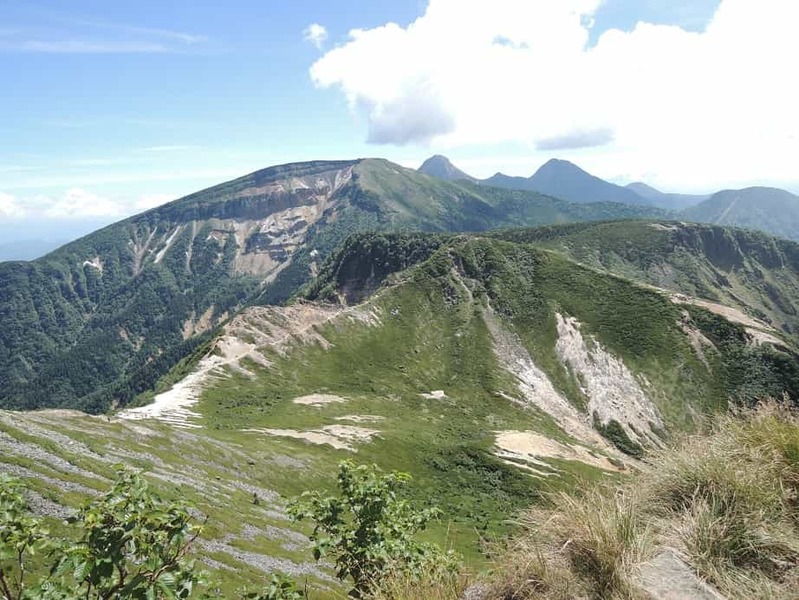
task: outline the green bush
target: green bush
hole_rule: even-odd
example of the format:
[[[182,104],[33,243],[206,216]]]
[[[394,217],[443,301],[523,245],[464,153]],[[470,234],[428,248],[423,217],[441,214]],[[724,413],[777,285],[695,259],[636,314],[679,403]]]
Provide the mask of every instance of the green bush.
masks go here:
[[[455,556],[451,553],[445,553],[436,546],[418,541],[414,536],[439,514],[437,509],[416,509],[399,496],[399,491],[411,478],[405,473],[384,473],[376,466],[355,466],[350,460],[339,464],[338,485],[340,494],[336,496],[324,495],[318,492],[305,492],[289,506],[289,514],[297,521],[308,519],[315,524],[310,538],[314,543],[314,557],[318,560],[330,554],[334,559],[338,577],[342,580],[351,579],[353,586],[350,596],[361,598],[373,592],[381,579],[395,572],[412,576],[428,573],[431,567],[445,571],[455,570]]]

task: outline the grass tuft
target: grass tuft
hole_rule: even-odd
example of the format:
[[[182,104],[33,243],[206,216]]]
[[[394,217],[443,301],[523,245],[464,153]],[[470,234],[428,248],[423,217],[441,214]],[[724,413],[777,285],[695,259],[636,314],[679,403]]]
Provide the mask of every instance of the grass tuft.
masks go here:
[[[643,471],[618,486],[596,484],[577,497],[563,493],[553,496],[550,508],[535,508],[522,517],[520,530],[501,553],[485,599],[514,600],[532,599],[563,600],[570,598],[635,599],[645,597],[637,582],[638,567],[667,547],[675,548],[700,578],[708,581],[728,598],[799,598],[799,416],[784,404],[769,401],[754,409],[721,415],[709,422],[702,432],[683,438],[674,448],[661,451]]]

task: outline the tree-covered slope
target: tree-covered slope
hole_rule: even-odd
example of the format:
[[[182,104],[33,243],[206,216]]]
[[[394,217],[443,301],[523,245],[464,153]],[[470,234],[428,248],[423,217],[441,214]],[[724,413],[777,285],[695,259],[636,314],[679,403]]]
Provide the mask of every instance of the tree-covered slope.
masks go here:
[[[316,163],[268,169],[192,195],[105,228],[69,244],[37,261],[0,263],[0,405],[9,407],[71,406],[100,411],[114,401],[123,403],[150,385],[181,356],[192,350],[212,326],[227,317],[277,274],[304,239],[305,230],[322,216],[329,199],[343,184],[355,163]]]
[[[113,404],[123,404],[153,385],[155,380],[204,341],[203,335],[248,303],[274,304],[284,301],[309,280],[321,261],[353,232],[380,230],[458,231],[603,218],[635,217],[650,214],[638,208],[609,204],[577,206],[535,194],[492,190],[441,181],[380,159],[353,161],[320,161],[274,167],[204,190],[103,229],[67,245],[37,261],[0,263],[0,406],[19,408],[66,406],[101,412]]]

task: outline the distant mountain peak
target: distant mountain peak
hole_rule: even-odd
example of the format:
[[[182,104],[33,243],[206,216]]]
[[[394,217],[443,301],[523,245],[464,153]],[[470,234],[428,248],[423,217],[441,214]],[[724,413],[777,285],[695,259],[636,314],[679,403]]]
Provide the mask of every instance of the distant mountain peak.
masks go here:
[[[649,200],[630,189],[618,186],[592,175],[568,160],[553,158],[540,167],[529,180],[530,188],[545,194],[561,198],[573,202],[583,203],[601,201],[611,201],[629,204],[650,204]]]
[[[665,194],[657,189],[643,182],[634,182],[625,186],[626,188],[631,190],[643,197],[648,198],[656,198]]]
[[[423,162],[418,169],[419,172],[433,177],[450,181],[464,180],[475,181],[475,178],[471,176],[459,169],[445,156],[438,154],[432,156]]]
[[[550,158],[542,167],[561,165],[562,166],[569,166],[574,167],[579,169],[579,167],[574,163],[565,159],[555,158]]]
[[[537,172],[532,176],[535,177],[538,173],[554,171],[561,173],[573,173],[588,174],[586,171],[574,163],[564,159],[551,158],[539,168]]]

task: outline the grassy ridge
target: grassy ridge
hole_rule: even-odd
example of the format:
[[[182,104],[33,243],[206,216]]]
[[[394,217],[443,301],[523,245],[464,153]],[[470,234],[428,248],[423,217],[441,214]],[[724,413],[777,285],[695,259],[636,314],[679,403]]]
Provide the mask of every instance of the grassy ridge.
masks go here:
[[[579,477],[597,478],[598,471],[577,463],[566,463],[564,476],[544,482],[533,480],[493,456],[494,430],[535,430],[557,439],[568,439],[545,414],[509,402],[506,397],[519,397],[515,380],[499,364],[482,314],[490,305],[507,328],[516,333],[535,361],[562,394],[580,408],[587,402],[579,382],[555,353],[555,312],[576,316],[584,330],[650,383],[647,391],[672,429],[693,427],[696,414],[726,406],[728,398],[736,393],[753,399],[761,390],[746,388],[743,380],[736,382],[721,365],[745,367],[750,359],[742,353],[746,339],[729,340],[732,354],[709,354],[710,368],[701,361],[681,328],[681,309],[658,292],[576,264],[558,254],[530,246],[472,236],[433,238],[429,244],[417,235],[366,235],[353,238],[331,262],[309,294],[332,298],[339,285],[352,290],[371,289],[385,274],[374,267],[419,263],[405,271],[388,275],[383,288],[368,302],[380,323],[368,325],[356,320],[339,320],[318,329],[327,344],[298,345],[286,354],[268,354],[270,368],[247,363],[255,378],[233,373],[203,393],[200,409],[208,429],[225,440],[240,439],[244,428],[317,430],[349,415],[379,415],[383,420],[363,425],[380,431],[371,442],[358,445],[358,460],[413,473],[419,499],[443,507],[454,543],[471,557],[478,557],[475,530],[504,531],[504,519],[548,490],[571,487]],[[317,486],[329,486],[336,462],[349,453],[312,446],[302,441],[277,438],[274,443],[309,461],[312,467],[283,482],[290,493]],[[346,397],[347,402],[315,407],[294,404],[291,399],[318,392]],[[790,379],[781,378],[779,366],[767,367],[776,387],[797,393]],[[421,396],[442,389],[447,397],[438,400]],[[711,326],[697,317],[695,326],[709,330]]]
[[[738,307],[755,317],[766,320],[789,335],[799,331],[799,315],[792,299],[799,297],[799,244],[774,238],[762,233],[707,225],[660,222],[609,222],[605,223],[584,223],[496,233],[496,237],[519,243],[529,243],[557,249],[581,263],[664,288]]]

